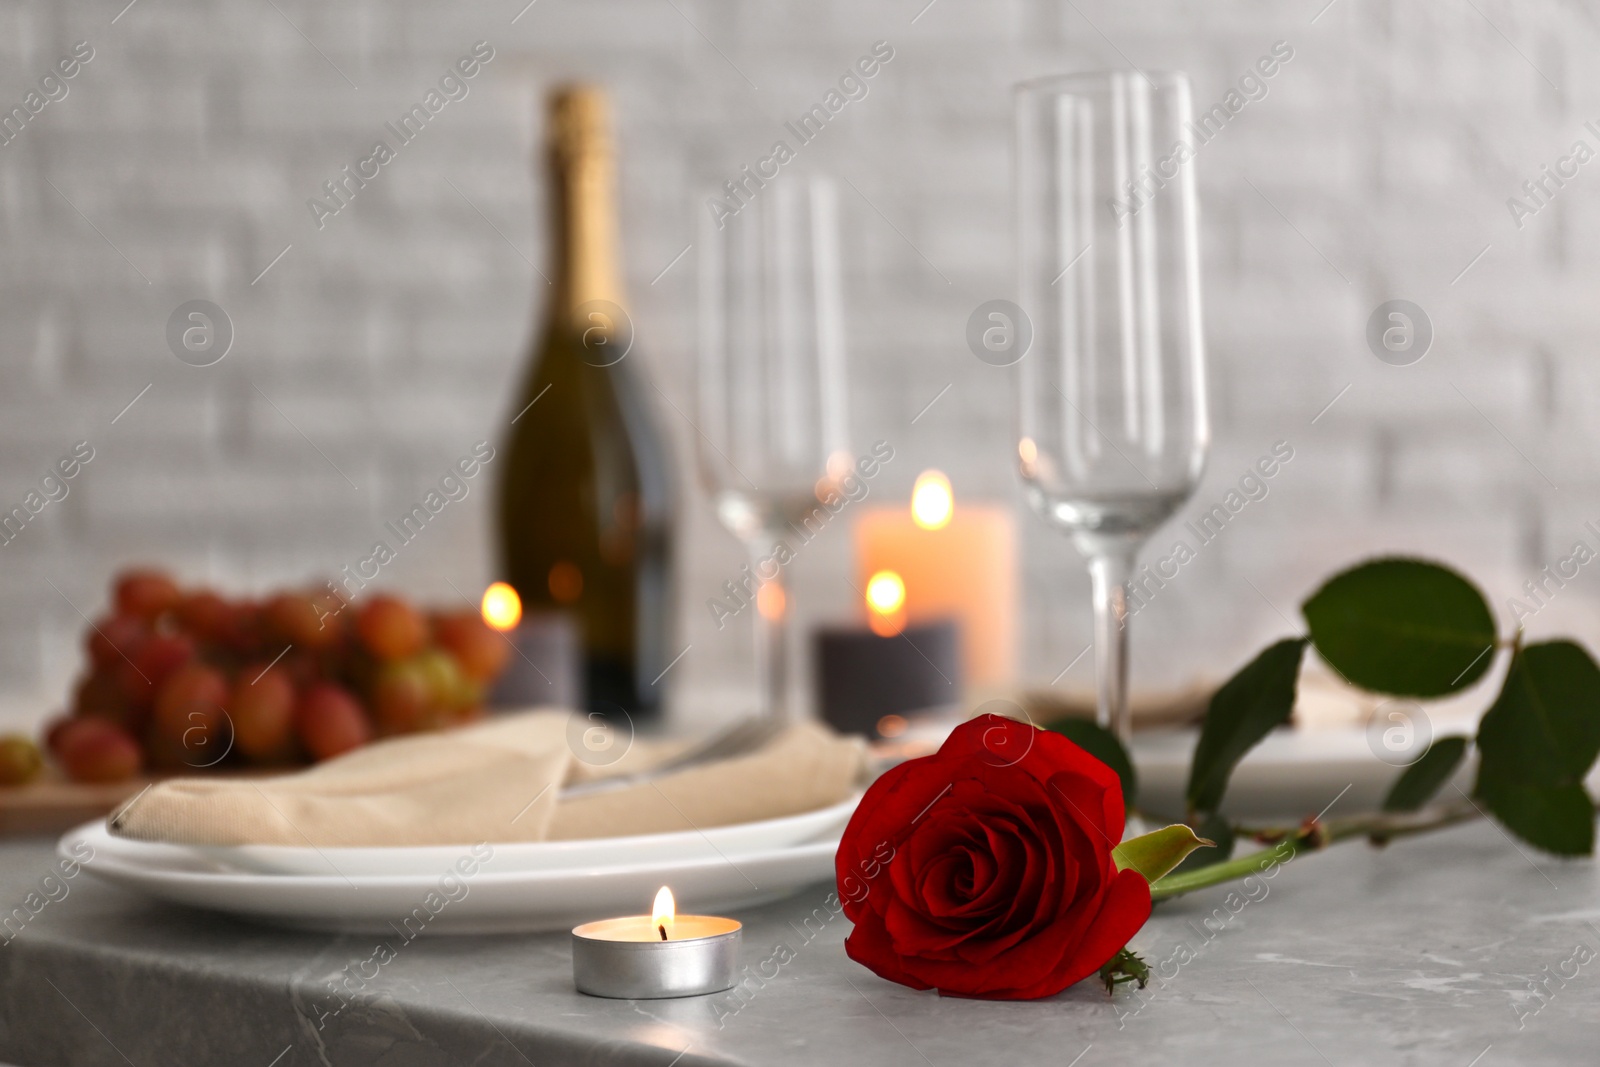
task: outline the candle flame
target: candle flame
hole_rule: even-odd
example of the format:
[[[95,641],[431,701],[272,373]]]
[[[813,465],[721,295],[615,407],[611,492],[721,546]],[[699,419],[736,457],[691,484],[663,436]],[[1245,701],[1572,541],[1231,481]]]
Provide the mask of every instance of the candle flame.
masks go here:
[[[675,902],[674,897],[669,887],[663,886],[659,890],[655,898],[652,910],[652,925],[661,931],[662,940],[667,940],[675,922]]]
[[[939,530],[950,523],[953,512],[953,495],[950,481],[946,475],[938,470],[930,469],[920,474],[915,483],[912,496],[912,515],[916,525],[926,530]]]
[[[481,603],[481,610],[484,621],[492,628],[498,631],[506,631],[515,627],[521,619],[522,607],[519,595],[513,587],[504,582],[496,581],[485,590]]]
[[[899,574],[891,570],[882,570],[873,574],[868,582],[865,596],[869,610],[869,624],[872,630],[880,636],[895,636],[903,630],[905,623],[906,588],[903,580]]]
[[[874,612],[885,615],[895,614],[904,606],[906,593],[903,579],[895,572],[888,569],[874,573],[869,580],[866,593],[867,602]]]

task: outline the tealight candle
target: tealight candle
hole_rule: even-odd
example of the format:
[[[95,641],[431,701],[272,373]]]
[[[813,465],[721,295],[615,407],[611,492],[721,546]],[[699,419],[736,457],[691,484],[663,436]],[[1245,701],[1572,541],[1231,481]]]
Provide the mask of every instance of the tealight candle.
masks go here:
[[[659,999],[702,995],[726,990],[733,987],[742,927],[736,920],[713,916],[677,915],[671,890],[663,886],[657,894],[651,915],[628,916],[586,923],[572,929],[574,982],[580,993],[618,999]]]

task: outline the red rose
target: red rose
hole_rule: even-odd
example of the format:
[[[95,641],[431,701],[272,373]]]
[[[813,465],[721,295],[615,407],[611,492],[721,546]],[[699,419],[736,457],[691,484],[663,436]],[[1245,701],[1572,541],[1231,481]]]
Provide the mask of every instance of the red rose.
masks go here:
[[[1142,927],[1152,910],[1149,883],[1135,869],[1117,871],[1111,851],[1122,838],[1125,814],[1119,779],[1114,771],[1059,734],[991,714],[958,726],[937,753],[893,767],[869,788],[845,830],[836,859],[839,896],[854,927],[844,946],[849,956],[884,978],[918,989],[937,988],[941,993],[996,999],[1029,999],[1053,995],[1098,970]]]

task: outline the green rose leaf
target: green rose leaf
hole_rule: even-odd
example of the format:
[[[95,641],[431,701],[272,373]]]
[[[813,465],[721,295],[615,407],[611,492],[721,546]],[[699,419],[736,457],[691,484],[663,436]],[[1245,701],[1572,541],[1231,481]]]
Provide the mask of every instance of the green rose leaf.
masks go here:
[[[1506,827],[1533,845],[1560,854],[1591,854],[1594,840],[1594,812],[1582,783],[1600,751],[1600,668],[1584,649],[1569,641],[1554,641],[1517,648],[1500,693],[1480,724],[1477,742],[1481,759],[1475,793]]]
[[[1419,560],[1392,558],[1362,564],[1336,575],[1302,605],[1314,646],[1322,657],[1352,684],[1378,693],[1416,697],[1437,697],[1470,687],[1490,666],[1496,635],[1495,621],[1482,594],[1464,577],[1444,566]]]
[[[1186,794],[1191,811],[1214,812],[1220,807],[1230,777],[1239,760],[1269,732],[1287,721],[1293,709],[1298,671],[1307,639],[1285,639],[1268,647],[1230,679],[1212,696],[1193,758]]]
[[[1506,781],[1484,774],[1481,769],[1476,789],[1478,796],[1508,830],[1534,846],[1557,855],[1584,856],[1593,854],[1595,831],[1594,805],[1581,785],[1531,785]]]
[[[1409,812],[1418,810],[1430,801],[1455,772],[1467,752],[1467,739],[1463,737],[1444,737],[1435,741],[1424,755],[1408,766],[1396,781],[1383,801],[1382,810],[1389,812]]]
[[[1091,720],[1073,718],[1057,720],[1046,724],[1045,728],[1062,735],[1111,768],[1120,777],[1125,807],[1131,809],[1136,805],[1137,779],[1132,762],[1123,746],[1116,736]]]
[[[1118,870],[1135,869],[1152,883],[1175,868],[1192,852],[1200,848],[1214,846],[1213,842],[1197,836],[1191,827],[1183,824],[1176,824],[1124,841],[1114,849],[1112,855]]]
[[[1499,695],[1480,723],[1478,741],[1483,763],[1495,776],[1532,785],[1579,784],[1600,753],[1600,668],[1584,649],[1571,641],[1555,641],[1525,646],[1516,651]]]

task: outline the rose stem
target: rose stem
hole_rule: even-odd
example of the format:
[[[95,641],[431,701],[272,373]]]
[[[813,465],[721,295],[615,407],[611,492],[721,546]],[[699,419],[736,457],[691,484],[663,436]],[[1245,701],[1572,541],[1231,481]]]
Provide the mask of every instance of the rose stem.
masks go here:
[[[1152,900],[1163,900],[1265,871],[1302,853],[1317,851],[1342,840],[1364,836],[1380,844],[1394,838],[1436,830],[1481,816],[1482,811],[1470,802],[1416,813],[1376,813],[1263,832],[1265,836],[1282,832],[1282,839],[1272,846],[1247,855],[1187,872],[1158,879],[1151,887]]]

